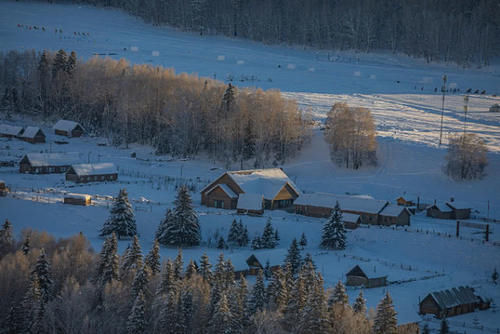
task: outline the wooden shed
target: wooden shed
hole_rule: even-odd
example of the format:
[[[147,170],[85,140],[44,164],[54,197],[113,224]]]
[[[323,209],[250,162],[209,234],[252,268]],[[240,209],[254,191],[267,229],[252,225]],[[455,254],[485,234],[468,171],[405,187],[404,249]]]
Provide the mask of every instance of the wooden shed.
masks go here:
[[[82,194],[66,193],[64,197],[64,204],[79,205],[85,206],[90,205],[91,205],[91,196],[86,194]]]
[[[261,216],[264,212],[264,199],[262,194],[243,193],[239,195],[237,205],[237,213],[240,214],[256,215]]]
[[[416,206],[416,202],[414,200],[408,199],[402,196],[401,196],[396,199],[396,201],[397,205],[409,207],[412,206]]]
[[[453,216],[453,210],[448,206],[444,203],[441,203],[437,202],[430,206],[426,209],[426,215],[429,217],[443,219],[454,219]]]
[[[1,180],[0,181],[0,196],[6,196],[10,190],[9,189],[6,185],[5,181]]]
[[[30,126],[25,129],[20,137],[20,139],[33,144],[38,143],[45,143],[46,141],[46,137],[43,131],[38,127],[37,127]]]
[[[358,228],[361,222],[361,220],[360,215],[356,214],[348,213],[343,213],[342,216],[345,228],[350,229],[354,229]]]
[[[477,309],[486,309],[490,306],[489,302],[484,301],[481,297],[476,295],[473,288],[469,287],[459,287],[430,293],[419,303],[419,310],[420,314],[433,314],[438,318],[444,318],[458,315],[466,313],[473,312]]]
[[[367,288],[371,288],[383,286],[387,286],[387,276],[375,277],[370,278],[361,268],[359,265],[354,266],[346,275],[346,286],[363,286]]]
[[[389,204],[380,212],[379,217],[379,225],[391,225],[410,226],[410,220],[411,214],[408,208],[396,205],[391,205]]]
[[[16,138],[22,135],[23,131],[23,128],[19,126],[14,126],[6,124],[0,124],[0,137],[11,138]]]
[[[67,181],[72,181],[78,183],[96,182],[113,181],[117,180],[118,176],[118,171],[116,167],[113,163],[97,163],[95,164],[76,164],[71,166],[66,173],[65,177]]]
[[[54,132],[56,135],[60,135],[70,137],[79,137],[84,134],[85,131],[83,127],[78,123],[73,121],[67,120],[59,120],[54,126]]]
[[[471,207],[467,204],[454,201],[450,201],[445,204],[452,209],[453,212],[452,216],[454,217],[451,219],[469,219],[471,214]]]
[[[80,162],[79,154],[75,152],[69,153],[28,153],[22,158],[19,164],[19,169],[20,173],[46,174],[51,173],[65,173],[70,167],[72,165]]]

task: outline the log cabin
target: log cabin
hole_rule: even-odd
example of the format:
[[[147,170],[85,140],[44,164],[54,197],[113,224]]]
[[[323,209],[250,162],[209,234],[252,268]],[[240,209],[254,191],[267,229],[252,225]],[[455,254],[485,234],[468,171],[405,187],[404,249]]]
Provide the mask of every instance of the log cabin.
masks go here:
[[[22,135],[23,131],[23,128],[19,126],[13,126],[6,124],[0,124],[0,137],[11,138],[16,138]]]
[[[244,170],[236,171],[229,171],[224,173],[214,181],[201,190],[201,201],[204,206],[228,209],[237,209],[237,205],[240,195],[244,193],[258,195],[262,195],[264,209],[274,209],[287,208],[292,206],[294,201],[299,197],[300,192],[296,186],[280,168],[273,168],[269,169]]]
[[[260,216],[264,213],[264,199],[262,194],[243,193],[239,195],[237,205],[237,214],[244,214]]]
[[[29,126],[24,130],[22,134],[19,138],[22,140],[33,144],[38,143],[45,143],[46,141],[46,137],[43,131],[38,127]]]
[[[66,173],[65,176],[66,181],[72,181],[76,183],[98,182],[109,181],[113,181],[117,180],[118,176],[118,171],[116,167],[113,163],[97,163],[93,164],[76,164],[71,166]]]
[[[357,265],[351,269],[346,275],[346,286],[363,286],[367,288],[373,288],[387,285],[387,276],[373,277],[370,278],[360,266]]]
[[[69,169],[71,165],[76,164],[80,162],[79,153],[73,152],[69,153],[28,153],[22,158],[19,164],[19,169],[20,173],[42,174],[57,173],[65,173]]]
[[[433,314],[439,319],[463,314],[473,312],[477,309],[483,310],[489,308],[490,304],[488,301],[484,301],[481,297],[476,295],[473,288],[469,287],[460,287],[429,293],[419,304],[419,310],[420,314]]]
[[[67,120],[59,120],[54,126],[54,134],[69,137],[80,137],[85,132],[83,127],[78,123],[73,121]]]
[[[384,225],[391,226],[389,225],[410,226],[410,220],[411,214],[408,208],[390,204],[385,206],[383,210],[379,213],[379,224]]]
[[[435,203],[427,208],[427,216],[429,217],[443,219],[470,219],[471,210],[470,206],[452,201],[444,203],[440,202]]]

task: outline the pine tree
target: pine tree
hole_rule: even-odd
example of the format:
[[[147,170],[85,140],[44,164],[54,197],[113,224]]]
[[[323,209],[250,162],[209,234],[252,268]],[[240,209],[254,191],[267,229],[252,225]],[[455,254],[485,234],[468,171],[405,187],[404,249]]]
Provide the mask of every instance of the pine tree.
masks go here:
[[[315,334],[319,334],[327,332],[328,328],[327,314],[327,310],[324,290],[323,289],[323,281],[320,275],[315,281],[307,298],[306,304],[301,311],[298,320],[298,328],[300,333]]]
[[[256,280],[256,282],[253,288],[251,298],[249,303],[250,305],[249,310],[251,314],[255,314],[258,311],[260,311],[264,309],[266,298],[266,294],[263,276],[263,271],[259,270]]]
[[[37,276],[41,297],[42,303],[46,303],[52,298],[52,294],[53,282],[51,278],[51,271],[50,266],[47,260],[46,255],[44,248],[42,248],[34,269],[31,274]]]
[[[422,334],[430,334],[430,330],[428,324],[425,324],[422,331]]]
[[[397,314],[394,308],[392,299],[387,291],[385,296],[379,304],[378,303],[376,314],[374,321],[374,334],[397,334],[397,320],[396,316]]]
[[[175,280],[179,280],[182,279],[184,268],[184,264],[183,260],[182,249],[178,248],[178,253],[174,261],[173,266],[173,270],[174,278]]]
[[[344,305],[348,305],[348,296],[346,292],[345,287],[341,281],[338,281],[331,296],[329,301],[328,302],[330,306],[337,304]]]
[[[345,230],[342,217],[342,213],[340,209],[339,203],[337,202],[331,216],[325,223],[323,227],[322,239],[320,247],[327,249],[345,249]]]
[[[125,189],[121,189],[117,198],[114,199],[113,205],[111,209],[110,216],[106,222],[101,230],[101,236],[105,236],[113,233],[114,231],[119,238],[123,236],[126,237],[134,237],[137,233],[137,229],[133,209],[128,199],[128,195]]]
[[[64,69],[66,73],[67,73],[71,76],[73,73],[76,67],[77,61],[77,57],[75,51],[72,51],[69,56],[66,63],[65,69]]]
[[[11,251],[13,247],[14,243],[14,240],[12,230],[12,224],[6,219],[0,230],[0,258],[5,254]]]
[[[235,300],[234,315],[235,333],[242,333],[243,329],[249,326],[248,301],[248,291],[247,282],[244,276],[241,276],[239,283]]]
[[[144,297],[149,295],[149,292],[147,288],[149,281],[150,272],[148,267],[145,265],[143,266],[137,270],[131,287],[131,292],[132,300],[135,300],[139,293],[143,293]]]
[[[248,230],[246,224],[244,227],[243,225],[241,221],[241,219],[239,223],[240,227],[240,231],[241,229],[243,232],[241,237],[239,241],[239,246],[242,247],[247,246],[249,242]]]
[[[66,67],[67,61],[67,56],[66,52],[62,49],[60,49],[56,54],[52,68],[52,76],[55,77],[59,71],[64,71]]]
[[[232,333],[233,315],[230,309],[226,294],[222,293],[221,297],[218,302],[215,308],[215,311],[212,316],[209,323],[209,333],[217,334],[222,333]]]
[[[145,306],[145,298],[144,294],[141,290],[135,299],[133,306],[128,317],[127,324],[127,333],[132,334],[139,334],[144,333],[146,329]]]
[[[192,329],[193,313],[194,310],[193,305],[193,296],[191,291],[182,291],[181,295],[179,299],[178,310],[179,319],[178,324],[179,324],[178,328],[177,333],[181,334],[186,333],[184,334],[192,333]]]
[[[195,262],[191,259],[189,263],[188,264],[186,271],[185,277],[188,279],[192,277],[196,274],[198,273],[198,269]]]
[[[146,257],[145,262],[149,269],[152,275],[153,276],[154,276],[161,271],[160,255],[159,253],[160,249],[159,245],[158,240],[155,239],[154,244],[152,248]]]
[[[272,278],[271,282],[268,286],[268,303],[274,306],[276,310],[281,311],[288,305],[289,297],[289,293],[285,275],[282,269],[279,266],[272,274]]]
[[[256,153],[256,137],[254,133],[253,125],[253,121],[252,117],[249,117],[249,118],[246,125],[244,129],[243,138],[243,147],[242,156],[243,160],[248,160],[254,157]]]
[[[312,255],[309,253],[308,252],[304,258],[304,264],[310,263],[314,269],[315,270],[316,270],[316,266],[312,258]]]
[[[354,312],[357,313],[364,315],[366,314],[366,301],[364,298],[362,290],[361,290],[357,298],[356,299],[354,304],[353,307]]]
[[[439,334],[448,334],[449,332],[449,327],[448,322],[445,317],[441,320]]]
[[[31,248],[31,243],[30,238],[31,238],[30,234],[27,234],[22,246],[22,250],[24,255],[27,255],[29,252]]]
[[[123,262],[121,268],[122,275],[126,275],[131,271],[135,271],[143,266],[143,260],[142,251],[139,242],[138,237],[135,235],[133,239],[132,245],[128,248],[124,256]]]
[[[217,242],[217,249],[226,249],[227,247],[226,243],[222,235],[220,236],[219,237],[219,238]]]
[[[301,262],[301,258],[300,251],[298,245],[297,240],[294,238],[288,250],[288,252],[284,262],[286,264],[290,264],[293,276],[294,275],[295,276],[298,272],[300,268]]]
[[[236,220],[235,218],[232,222],[227,238],[228,244],[232,245],[236,245],[240,246],[240,239],[243,232],[240,228],[242,228],[241,227]]]
[[[160,223],[155,234],[155,239],[159,241],[159,243],[163,244],[164,245],[168,245],[170,235],[170,231],[173,227],[173,216],[172,211],[171,209],[167,209],[165,216],[165,217]]]
[[[494,270],[494,271],[492,275],[492,279],[495,284],[497,284],[497,281],[499,277],[499,275],[495,267]]]
[[[272,226],[271,219],[272,218],[269,218],[266,223],[261,239],[261,242],[262,248],[266,248],[270,249],[275,248],[276,244],[275,245],[274,230]]]
[[[225,91],[222,102],[222,110],[226,118],[230,113],[232,113],[233,109],[235,106],[235,87],[230,83],[229,83],[227,88]]]
[[[299,244],[300,244],[302,251],[307,245],[307,240],[305,234],[306,233],[302,233]]]
[[[253,240],[252,241],[252,249],[257,250],[257,249],[261,249],[262,247],[262,242],[260,236],[255,236]]]
[[[116,234],[114,232],[112,236],[107,238],[104,243],[100,254],[98,266],[96,274],[93,281],[96,284],[103,286],[113,280],[118,280],[119,276],[119,258],[117,254],[117,241]]]
[[[43,307],[40,306],[45,303],[44,302],[42,297],[42,293],[40,289],[40,284],[39,279],[35,271],[31,276],[29,289],[25,294],[21,304],[21,308],[23,313],[22,320],[23,333],[37,333],[35,330],[37,326],[37,321],[40,317],[40,313],[43,312]]]
[[[212,279],[212,273],[211,269],[212,265],[210,264],[208,256],[204,253],[201,258],[200,263],[200,274],[202,277],[206,282],[210,283]]]
[[[267,279],[271,278],[272,274],[272,272],[270,264],[269,259],[267,259],[266,262],[264,269],[264,277]]]
[[[171,290],[172,292],[173,289],[174,293],[177,289],[177,282],[178,282],[175,278],[172,260],[168,259],[165,265],[165,267],[162,273],[162,278],[159,286],[157,291],[157,295],[160,296],[168,296]]]

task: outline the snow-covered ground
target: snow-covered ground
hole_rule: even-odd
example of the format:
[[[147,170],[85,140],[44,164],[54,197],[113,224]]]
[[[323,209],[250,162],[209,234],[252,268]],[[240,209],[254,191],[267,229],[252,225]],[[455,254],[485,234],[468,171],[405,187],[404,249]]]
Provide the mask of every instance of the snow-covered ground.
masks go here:
[[[301,190],[371,195],[375,198],[393,201],[400,194],[429,203],[453,197],[474,207],[476,216],[500,218],[500,115],[487,112],[489,105],[500,102],[500,81],[499,67],[465,70],[452,65],[428,64],[407,57],[384,54],[331,53],[328,60],[328,52],[264,45],[252,42],[212,36],[202,36],[149,25],[116,10],[55,4],[0,1],[0,51],[28,49],[74,50],[85,59],[96,53],[116,58],[125,58],[134,63],[151,63],[175,68],[177,72],[196,73],[225,81],[232,78],[237,85],[281,89],[287,97],[295,98],[302,109],[316,119],[323,119],[333,103],[341,101],[371,109],[377,123],[380,165],[356,171],[344,170],[332,164],[321,131],[315,130],[312,139],[296,157],[282,167]],[[310,243],[303,252],[310,252],[329,287],[341,278],[356,263],[379,275],[388,275],[389,281],[408,281],[365,291],[369,306],[374,308],[387,288],[393,295],[401,323],[420,320],[417,310],[418,300],[431,291],[462,285],[473,285],[483,295],[494,299],[495,304],[500,304],[500,290],[489,281],[494,266],[500,270],[500,247],[493,244],[500,241],[500,225],[492,224],[491,243],[483,243],[480,230],[463,227],[461,239],[455,239],[455,222],[430,219],[421,215],[413,216],[411,228],[361,228],[349,233],[347,250],[343,252],[326,252],[318,248],[322,220],[278,211],[267,212],[263,218],[236,216],[232,211],[209,209],[201,206],[198,190],[222,173],[221,165],[202,159],[184,161],[153,156],[151,148],[132,145],[129,149],[97,146],[100,138],[71,138],[68,145],[56,145],[48,124],[38,124],[30,119],[16,119],[15,124],[43,126],[48,136],[48,144],[32,145],[21,141],[0,139],[0,158],[18,161],[26,152],[79,152],[83,162],[114,162],[119,168],[119,182],[100,184],[76,185],[64,182],[63,175],[20,175],[15,168],[0,168],[0,176],[14,191],[8,198],[0,198],[0,222],[9,217],[17,232],[28,227],[47,231],[61,238],[83,231],[97,250],[103,244],[97,232],[108,215],[109,196],[115,196],[122,187],[127,188],[136,213],[141,242],[144,252],[150,248],[157,225],[174,198],[176,185],[187,183],[194,186],[193,199],[201,220],[204,243],[218,233],[227,234],[231,221],[236,217],[248,225],[250,236],[261,232],[268,216],[279,230],[282,241],[277,249],[253,251],[249,248],[225,250],[238,269],[244,267],[244,260],[253,252],[262,262],[281,263],[291,240],[305,233]],[[447,73],[451,88],[487,90],[485,95],[475,95],[470,98],[467,131],[477,133],[486,140],[491,151],[485,179],[473,182],[455,182],[444,175],[441,170],[446,152],[444,147],[438,148],[441,96],[433,90],[439,88],[442,73]],[[478,322],[487,328],[482,332],[496,333],[500,323],[498,315],[492,309],[450,319],[452,327],[460,332],[475,333],[473,328]],[[445,144],[449,133],[463,131],[463,97],[457,93],[446,97],[444,126]],[[61,204],[64,192],[87,193],[95,197],[94,206],[82,207]],[[206,244],[201,247],[183,250],[185,257],[198,259],[205,251],[214,263],[220,251]],[[162,248],[162,255],[173,257],[178,250]],[[359,291],[353,289],[348,291],[352,301]],[[120,241],[120,251],[126,247],[127,241]],[[139,159],[130,158],[133,151]]]

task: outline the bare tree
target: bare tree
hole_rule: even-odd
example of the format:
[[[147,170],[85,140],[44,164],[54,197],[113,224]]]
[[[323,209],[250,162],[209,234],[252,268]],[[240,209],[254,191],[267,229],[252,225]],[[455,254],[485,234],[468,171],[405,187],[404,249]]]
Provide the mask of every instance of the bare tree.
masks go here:
[[[464,180],[479,179],[484,176],[484,169],[488,163],[487,158],[487,149],[483,140],[474,134],[462,134],[450,138],[448,151],[446,158],[445,173],[456,180]]]

